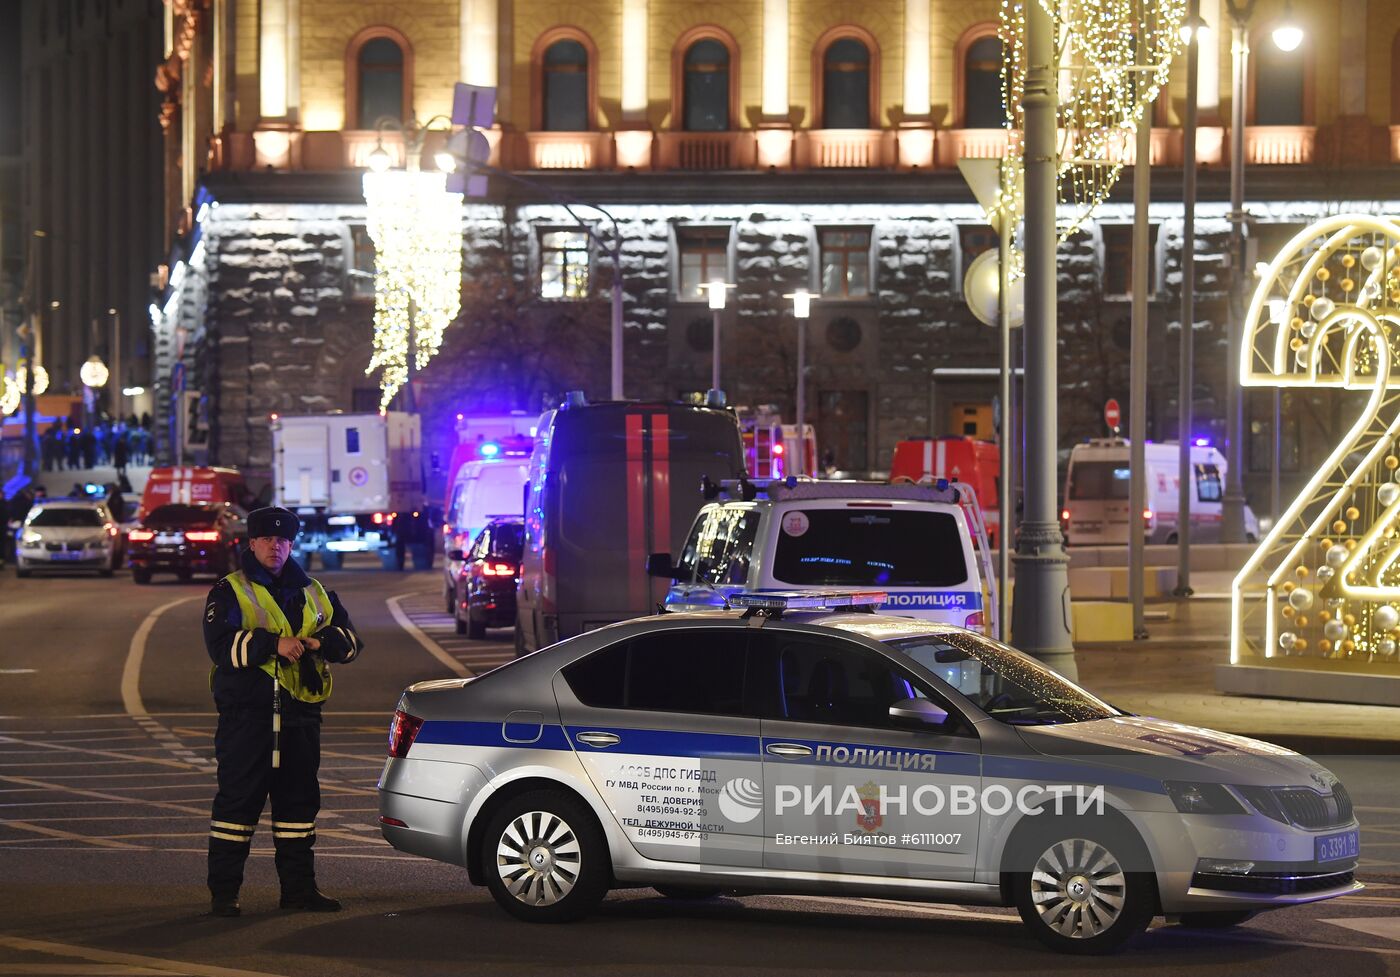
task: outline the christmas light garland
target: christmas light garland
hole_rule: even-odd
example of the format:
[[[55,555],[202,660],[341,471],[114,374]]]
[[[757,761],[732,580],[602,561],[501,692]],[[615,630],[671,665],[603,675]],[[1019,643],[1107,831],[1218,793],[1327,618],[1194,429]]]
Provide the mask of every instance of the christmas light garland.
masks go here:
[[[366,374],[380,370],[381,407],[387,407],[407,378],[409,316],[414,315],[415,367],[421,371],[439,350],[445,330],[459,313],[462,276],[462,195],[446,191],[444,172],[392,171],[364,173],[363,187],[367,208],[367,230],[376,248],[374,349]]]
[[[1038,0],[1054,22],[1058,75],[1058,202],[1069,212],[1059,220],[1059,241],[1068,239],[1105,199],[1119,177],[1138,125],[1146,122],[1148,109],[1167,82],[1171,61],[1183,42],[1179,33],[1186,14],[1186,0],[1066,0],[1058,4]],[[1002,94],[1007,110],[1009,135],[1000,206],[1018,220],[1024,212],[1024,200],[1018,175],[1024,165],[1024,114],[1022,106],[1027,68],[1024,0],[1002,0],[999,35],[1003,46]],[[1020,274],[1019,260],[1012,273]]]

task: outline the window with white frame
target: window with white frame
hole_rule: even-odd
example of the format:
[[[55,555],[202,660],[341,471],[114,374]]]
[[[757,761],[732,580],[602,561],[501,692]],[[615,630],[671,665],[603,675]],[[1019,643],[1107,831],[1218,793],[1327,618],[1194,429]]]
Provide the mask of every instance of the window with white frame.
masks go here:
[[[588,297],[590,282],[590,260],[588,234],[580,229],[557,229],[540,231],[540,296],[547,299],[582,299]]]
[[[715,227],[683,226],[676,229],[678,260],[677,296],[681,299],[700,301],[707,297],[700,287],[713,280],[728,280],[728,248],[731,230],[727,227]]]
[[[870,262],[872,233],[869,228],[823,228],[818,230],[818,241],[821,264],[821,295],[832,298],[851,298],[868,296],[870,291]]]

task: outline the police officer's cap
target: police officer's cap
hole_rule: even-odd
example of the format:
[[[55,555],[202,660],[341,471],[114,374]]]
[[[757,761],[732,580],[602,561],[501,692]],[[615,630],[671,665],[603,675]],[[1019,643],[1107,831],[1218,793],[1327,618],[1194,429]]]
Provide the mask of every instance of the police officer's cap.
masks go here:
[[[300,527],[298,516],[287,509],[273,506],[257,509],[250,513],[247,520],[249,537],[254,538],[275,536],[294,541],[298,534]]]

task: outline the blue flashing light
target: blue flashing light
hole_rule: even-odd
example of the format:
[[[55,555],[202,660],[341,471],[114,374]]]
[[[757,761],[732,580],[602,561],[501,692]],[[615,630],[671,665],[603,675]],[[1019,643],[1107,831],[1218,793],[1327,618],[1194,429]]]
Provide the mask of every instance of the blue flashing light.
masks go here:
[[[497,456],[500,452],[500,445],[494,442],[487,441],[482,443],[477,450],[482,457],[488,458]]]
[[[1197,447],[1211,447],[1211,441],[1209,438],[1199,437],[1194,440],[1194,445]]]

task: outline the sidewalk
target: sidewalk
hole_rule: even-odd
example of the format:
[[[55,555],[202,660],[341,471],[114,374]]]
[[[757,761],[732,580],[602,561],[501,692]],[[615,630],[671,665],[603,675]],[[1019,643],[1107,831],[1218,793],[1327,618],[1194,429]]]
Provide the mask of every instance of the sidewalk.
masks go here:
[[[1312,754],[1400,754],[1400,708],[1233,696],[1216,693],[1214,685],[1215,665],[1229,663],[1230,601],[1197,598],[1176,604],[1170,620],[1148,618],[1149,640],[1124,644],[1086,644],[1076,648],[1080,683],[1116,706],[1130,712],[1254,737]],[[1149,605],[1149,614],[1165,606]]]

